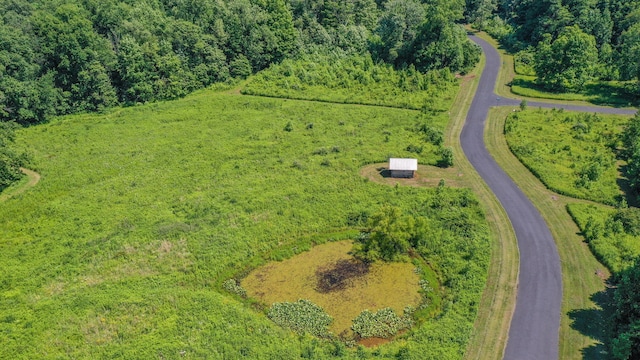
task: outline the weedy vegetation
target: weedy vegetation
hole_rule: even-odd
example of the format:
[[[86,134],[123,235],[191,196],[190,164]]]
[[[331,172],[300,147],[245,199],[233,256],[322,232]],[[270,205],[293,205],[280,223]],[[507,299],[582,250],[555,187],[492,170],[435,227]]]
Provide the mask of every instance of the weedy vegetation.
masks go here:
[[[420,129],[425,125],[441,133],[445,122],[422,111],[247,97],[206,90],[177,101],[113,110],[101,115],[79,115],[60,118],[48,124],[22,129],[16,135],[16,145],[32,153],[32,167],[43,176],[37,186],[4,201],[0,208],[1,270],[0,294],[4,306],[0,307],[1,357],[101,357],[128,354],[141,358],[161,356],[284,358],[307,356],[357,356],[334,343],[296,334],[275,324],[244,296],[234,274],[276,260],[288,259],[330,239],[353,238],[364,226],[367,217],[384,204],[397,207],[408,215],[423,218],[430,230],[417,251],[437,272],[437,279],[427,279],[433,287],[445,288],[438,316],[426,319],[403,335],[404,341],[361,352],[389,356],[407,352],[437,358],[461,358],[471,333],[489,262],[490,237],[483,213],[471,192],[466,189],[394,187],[378,184],[358,175],[365,164],[387,161],[388,156],[417,156],[421,163],[435,165],[440,159],[439,146],[431,143]],[[407,151],[409,144],[424,149],[419,154]]]
[[[446,112],[457,92],[457,81],[453,74],[446,68],[442,70],[433,70],[423,73],[411,66],[403,70],[396,70],[390,65],[382,63],[375,63],[370,56],[354,55],[348,57],[314,56],[313,60],[286,60],[279,64],[274,64],[251,79],[241,90],[245,94],[354,104],[377,105],[413,109],[436,114]]]
[[[625,164],[617,159],[620,145],[620,135],[625,124],[629,122],[629,117],[583,113],[575,113],[556,110],[529,109],[512,113],[507,119],[504,130],[509,147],[519,160],[528,168],[549,188],[559,193],[573,197],[613,205],[621,203],[624,198],[625,182],[620,168]]]

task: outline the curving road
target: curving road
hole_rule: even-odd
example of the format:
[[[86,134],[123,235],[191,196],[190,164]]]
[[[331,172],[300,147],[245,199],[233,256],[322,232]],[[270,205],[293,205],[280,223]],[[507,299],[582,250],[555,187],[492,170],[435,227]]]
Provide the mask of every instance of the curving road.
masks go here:
[[[516,106],[520,104],[520,100],[500,98],[493,93],[501,63],[501,59],[495,48],[485,41],[475,36],[469,37],[482,48],[486,58],[486,64],[460,136],[460,141],[465,155],[499,200],[507,213],[516,234],[520,255],[520,264],[516,305],[511,324],[504,359],[531,360],[538,359],[543,360],[558,359],[559,335],[562,294],[562,275],[559,256],[554,240],[542,216],[520,189],[498,165],[488,152],[484,144],[483,134],[489,107],[503,105]],[[623,114],[634,114],[635,110],[528,102],[528,106],[551,108],[563,108],[569,110]]]

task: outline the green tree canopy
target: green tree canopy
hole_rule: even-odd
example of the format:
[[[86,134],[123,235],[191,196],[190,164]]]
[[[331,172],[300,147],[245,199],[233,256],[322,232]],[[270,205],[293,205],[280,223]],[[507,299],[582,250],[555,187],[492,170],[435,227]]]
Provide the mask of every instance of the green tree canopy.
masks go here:
[[[562,30],[557,39],[553,40],[549,34],[538,44],[534,67],[538,78],[538,82],[548,89],[556,91],[562,91],[578,89],[584,85],[587,81],[591,80],[598,60],[598,51],[596,47],[594,37],[585,33],[577,26],[569,26]]]
[[[396,261],[406,255],[411,245],[410,241],[414,226],[414,222],[413,218],[403,215],[399,208],[391,206],[383,206],[379,211],[370,217],[368,229],[362,235],[354,245],[354,254],[365,261],[370,262],[377,260],[392,261]]]

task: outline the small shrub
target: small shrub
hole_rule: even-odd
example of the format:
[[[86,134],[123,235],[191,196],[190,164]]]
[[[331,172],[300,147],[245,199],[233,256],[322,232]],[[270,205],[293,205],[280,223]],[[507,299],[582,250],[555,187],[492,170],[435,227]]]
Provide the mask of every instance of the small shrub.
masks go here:
[[[289,132],[293,131],[293,126],[290,120],[285,126],[284,129],[285,131]]]
[[[322,148],[317,149],[313,151],[313,155],[326,155],[328,154],[328,150],[326,148],[322,147]]]
[[[322,166],[328,167],[331,166],[331,163],[329,159],[325,158],[320,164]]]
[[[357,226],[361,226],[367,223],[368,220],[370,215],[367,211],[360,211],[358,212],[354,212],[347,215],[347,225],[351,227]],[[362,233],[359,234],[362,235]]]
[[[406,151],[418,154],[422,153],[424,147],[411,144],[412,145],[407,146]]]
[[[440,152],[441,158],[439,162],[438,161],[438,166],[446,168],[447,167],[449,167],[453,165],[453,149],[450,147],[445,147],[447,148],[442,148]]]
[[[247,295],[246,290],[240,286],[237,280],[235,279],[228,279],[223,282],[222,287],[227,291],[234,294],[238,295],[242,297],[246,297]]]
[[[520,104],[519,106],[522,111],[526,110],[527,108],[528,103],[526,99],[523,99]]]
[[[375,313],[368,310],[365,310],[353,320],[352,330],[360,336],[364,338],[373,337],[388,338],[394,336],[398,331],[409,328],[413,325],[413,321],[411,318],[410,311],[406,310],[404,316],[400,317],[390,308],[384,308]]]
[[[308,300],[302,299],[296,302],[290,303],[291,302],[274,303],[267,314],[270,319],[279,325],[288,328],[301,335],[305,333],[320,337],[328,337],[331,335],[327,328],[333,320],[321,307]]]
[[[425,141],[430,143],[436,146],[440,146],[443,142],[443,132],[440,130],[430,126],[426,124],[422,124],[418,126],[418,132],[425,135]]]
[[[308,123],[305,128],[308,130],[309,130],[313,129],[314,125],[314,123]]]

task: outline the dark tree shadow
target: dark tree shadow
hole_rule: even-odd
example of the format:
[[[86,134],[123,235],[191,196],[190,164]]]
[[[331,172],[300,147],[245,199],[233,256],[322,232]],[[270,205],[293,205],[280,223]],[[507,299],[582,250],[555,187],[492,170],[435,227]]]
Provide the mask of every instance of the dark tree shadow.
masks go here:
[[[582,334],[591,338],[598,343],[582,349],[582,358],[586,360],[601,360],[610,358],[607,345],[610,338],[609,330],[611,326],[610,320],[613,314],[613,310],[610,303],[613,299],[613,289],[608,287],[607,289],[591,295],[590,299],[596,304],[596,307],[585,309],[577,309],[569,311],[568,314],[572,322],[571,327]]]
[[[639,201],[638,196],[635,191],[631,187],[630,182],[628,178],[628,165],[623,165],[619,167],[619,172],[625,176],[623,177],[619,177],[616,181],[618,186],[624,194],[624,198],[629,206],[636,207],[640,205]]]

